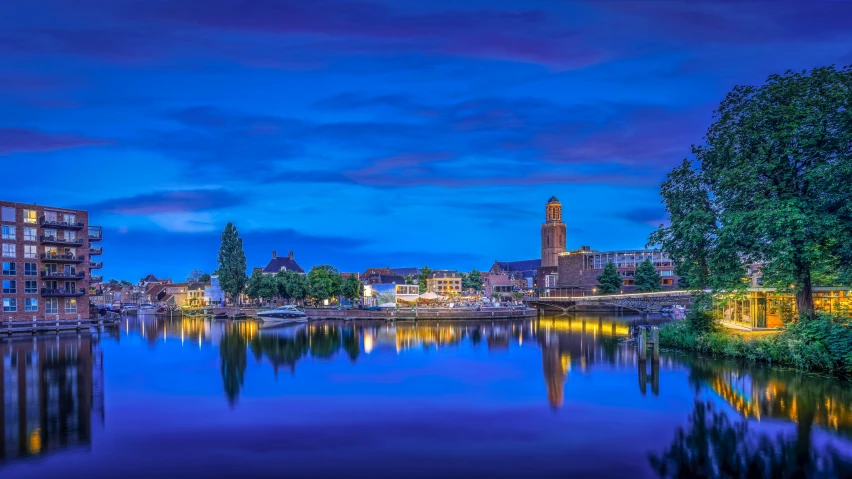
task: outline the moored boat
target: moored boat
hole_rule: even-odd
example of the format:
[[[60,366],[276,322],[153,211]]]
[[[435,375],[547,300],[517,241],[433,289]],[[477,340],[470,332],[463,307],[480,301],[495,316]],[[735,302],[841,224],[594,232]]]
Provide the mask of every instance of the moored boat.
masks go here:
[[[293,305],[285,305],[275,309],[263,311],[256,314],[265,322],[270,321],[297,320],[307,321],[305,313],[297,308]]]

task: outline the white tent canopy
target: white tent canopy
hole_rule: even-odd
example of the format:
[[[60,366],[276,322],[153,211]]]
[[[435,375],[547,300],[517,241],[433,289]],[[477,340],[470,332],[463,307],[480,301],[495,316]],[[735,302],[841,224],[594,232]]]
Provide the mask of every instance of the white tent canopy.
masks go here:
[[[433,300],[436,299],[443,298],[437,294],[433,292],[427,292],[418,296],[419,299]]]

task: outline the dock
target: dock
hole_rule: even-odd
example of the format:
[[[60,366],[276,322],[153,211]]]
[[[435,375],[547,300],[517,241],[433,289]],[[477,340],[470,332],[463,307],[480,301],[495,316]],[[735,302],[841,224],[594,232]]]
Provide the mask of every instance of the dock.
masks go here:
[[[5,335],[9,336],[18,335],[30,335],[44,333],[77,332],[105,326],[115,325],[119,322],[119,317],[107,317],[105,318],[62,320],[45,320],[23,321],[4,321],[0,322],[0,335]]]

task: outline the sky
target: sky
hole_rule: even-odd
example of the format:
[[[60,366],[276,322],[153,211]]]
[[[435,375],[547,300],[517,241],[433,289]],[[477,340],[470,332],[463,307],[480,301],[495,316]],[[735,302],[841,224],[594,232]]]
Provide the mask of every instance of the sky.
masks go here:
[[[716,107],[735,85],[762,84],[769,75],[831,64],[852,65],[852,2],[844,0],[694,1],[378,0],[32,0],[0,2],[0,166],[1,199],[88,209],[91,223],[104,226],[104,276],[134,281],[148,273],[182,280],[192,268],[213,271],[221,232],[229,220],[238,227],[251,269],[291,250],[303,268],[328,262],[342,271],[362,271],[368,267],[489,268],[494,261],[538,258],[545,202],[554,194],[562,201],[569,250],[586,244],[597,250],[644,247],[649,233],[665,219],[658,183],[701,142]]]

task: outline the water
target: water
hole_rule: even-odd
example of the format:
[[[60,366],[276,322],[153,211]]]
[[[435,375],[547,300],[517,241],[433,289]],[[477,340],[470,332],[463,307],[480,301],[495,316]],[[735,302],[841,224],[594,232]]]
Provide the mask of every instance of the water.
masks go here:
[[[623,342],[635,320],[600,316],[562,316],[526,322],[315,323],[311,325],[260,331],[254,323],[233,324],[195,319],[165,321],[150,317],[126,318],[119,328],[96,335],[47,336],[3,341],[3,440],[0,444],[0,478],[328,477],[694,477],[745,477],[852,477],[852,387],[844,381],[665,352],[658,367],[638,362],[636,351]]]

